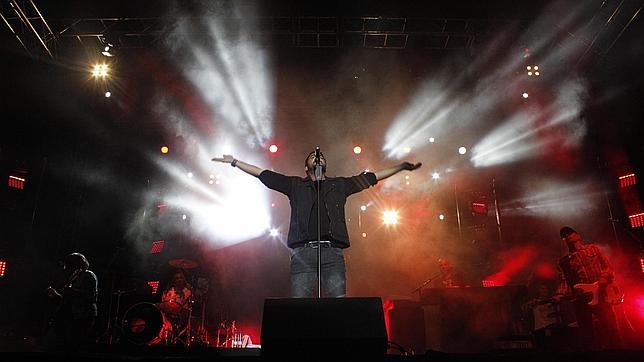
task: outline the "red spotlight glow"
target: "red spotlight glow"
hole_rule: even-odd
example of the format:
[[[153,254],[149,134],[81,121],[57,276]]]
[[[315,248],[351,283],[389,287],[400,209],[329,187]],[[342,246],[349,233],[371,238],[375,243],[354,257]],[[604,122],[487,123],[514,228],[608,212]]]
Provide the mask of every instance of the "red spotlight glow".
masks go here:
[[[644,273],[644,257],[640,257],[639,261],[640,259],[640,262],[641,272]]]
[[[160,149],[161,153],[166,154],[169,152],[169,147],[164,145],[164,147],[163,145]]]
[[[360,154],[362,152],[362,148],[359,146],[355,146],[353,149],[354,154]]]
[[[6,273],[7,262],[2,260],[0,260],[0,277],[4,277]]]
[[[272,153],[276,153],[278,150],[278,146],[274,144],[271,144],[269,147],[269,151]]]

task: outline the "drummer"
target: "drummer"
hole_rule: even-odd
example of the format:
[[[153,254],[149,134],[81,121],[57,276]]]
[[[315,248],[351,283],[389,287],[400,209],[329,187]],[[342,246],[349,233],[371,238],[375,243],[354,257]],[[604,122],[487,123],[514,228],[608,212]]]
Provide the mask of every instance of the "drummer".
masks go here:
[[[160,303],[158,303],[158,307],[165,313],[167,317],[175,323],[179,322],[186,317],[185,313],[189,310],[193,295],[193,287],[187,280],[185,273],[181,268],[174,271],[174,272],[167,288],[163,291]]]

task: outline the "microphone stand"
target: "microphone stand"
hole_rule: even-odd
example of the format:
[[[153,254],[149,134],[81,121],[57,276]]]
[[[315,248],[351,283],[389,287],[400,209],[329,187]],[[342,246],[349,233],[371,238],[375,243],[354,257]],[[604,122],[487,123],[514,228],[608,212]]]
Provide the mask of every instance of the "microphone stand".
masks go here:
[[[319,159],[316,158],[315,175],[316,179],[317,207],[317,263],[317,282],[318,298],[321,298],[321,244],[320,207],[320,191],[322,172],[322,167],[319,163]]]
[[[433,276],[428,279],[422,284],[418,287],[416,289],[412,290],[412,293],[417,292],[419,293],[419,300],[421,296],[421,289],[438,277],[442,275],[442,273],[440,273]]]

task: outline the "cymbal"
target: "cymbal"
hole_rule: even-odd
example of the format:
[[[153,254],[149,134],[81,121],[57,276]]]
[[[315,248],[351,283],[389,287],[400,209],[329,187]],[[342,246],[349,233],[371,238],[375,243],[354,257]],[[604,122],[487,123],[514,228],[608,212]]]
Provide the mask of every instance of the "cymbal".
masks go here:
[[[173,259],[169,261],[170,265],[176,268],[185,269],[192,269],[197,267],[198,263],[195,261],[188,259]]]

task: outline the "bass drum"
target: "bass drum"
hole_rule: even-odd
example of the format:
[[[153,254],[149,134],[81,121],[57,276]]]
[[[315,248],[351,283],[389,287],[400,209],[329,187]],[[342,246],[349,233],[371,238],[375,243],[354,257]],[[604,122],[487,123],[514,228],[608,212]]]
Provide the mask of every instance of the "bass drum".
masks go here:
[[[172,326],[163,313],[152,303],[139,303],[132,306],[125,312],[122,323],[124,337],[130,342],[139,345],[155,345],[161,343],[169,343],[172,332]]]

